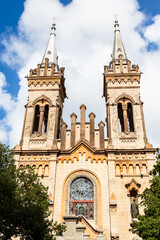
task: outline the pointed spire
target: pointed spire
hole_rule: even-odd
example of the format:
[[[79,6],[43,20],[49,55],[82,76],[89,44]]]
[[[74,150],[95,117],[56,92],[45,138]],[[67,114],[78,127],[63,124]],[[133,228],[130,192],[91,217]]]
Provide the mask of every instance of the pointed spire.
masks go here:
[[[124,46],[122,40],[119,28],[119,24],[117,19],[117,15],[116,14],[115,26],[114,24],[115,29],[114,34],[114,42],[112,56],[112,61],[119,62],[119,55],[122,55],[122,59],[123,63],[126,63],[127,61],[127,57]]]
[[[55,35],[56,25],[54,21],[51,28],[51,31],[50,36],[45,52],[42,60],[42,64],[45,63],[45,59],[48,58],[49,60],[49,64],[53,63],[57,65],[58,65],[58,58],[56,48],[56,33]]]

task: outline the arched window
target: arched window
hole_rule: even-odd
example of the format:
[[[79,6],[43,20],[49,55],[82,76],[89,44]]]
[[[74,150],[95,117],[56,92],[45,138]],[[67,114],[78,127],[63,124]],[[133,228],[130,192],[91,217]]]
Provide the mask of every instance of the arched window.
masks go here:
[[[119,100],[118,103],[117,107],[118,113],[119,129],[120,132],[128,133],[129,132],[134,132],[134,128],[133,113],[132,105],[130,100],[124,97],[124,98]]]
[[[38,103],[35,107],[34,121],[33,126],[33,131],[31,132],[36,133],[38,132],[40,135],[46,133],[47,131],[48,118],[49,110],[49,104],[48,106],[47,102],[42,99],[42,100],[38,102]]]
[[[45,167],[44,175],[47,176],[48,176],[49,172],[49,166],[47,164]]]
[[[119,126],[119,130],[122,132],[124,132],[124,120],[123,116],[122,103],[118,103],[118,112]]]
[[[61,137],[61,122],[62,110],[63,109],[59,108],[58,115],[58,120],[57,133],[57,139],[60,139]]]
[[[80,178],[76,178],[71,184],[70,189],[70,193],[69,212],[70,214],[81,215],[88,219],[94,219],[94,187],[92,182],[88,179],[84,177],[78,177]]]
[[[127,105],[127,112],[128,124],[129,130],[130,132],[134,132],[133,116],[132,106],[133,105],[129,102]]]
[[[42,133],[46,133],[47,131],[48,115],[49,109],[49,105],[45,105],[44,111],[44,115],[42,127]]]
[[[116,166],[116,174],[119,175],[120,173],[120,167],[118,163]]]
[[[132,174],[133,174],[133,165],[131,163],[129,166],[129,173]]]
[[[38,132],[39,120],[40,116],[40,112],[39,105],[36,105],[35,110],[34,120],[33,127],[33,133]]]
[[[123,174],[126,174],[127,172],[127,168],[125,164],[123,164]]]

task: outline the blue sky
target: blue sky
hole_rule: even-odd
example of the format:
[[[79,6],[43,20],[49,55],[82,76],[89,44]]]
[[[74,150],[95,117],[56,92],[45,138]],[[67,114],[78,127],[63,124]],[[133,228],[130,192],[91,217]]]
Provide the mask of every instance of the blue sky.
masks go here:
[[[2,35],[7,32],[10,31],[17,33],[17,27],[18,21],[24,9],[24,2],[26,1],[20,0],[6,0],[1,2],[0,15],[0,32]],[[10,67],[6,64],[0,61],[0,67],[1,71],[5,73],[7,79],[8,85],[7,83],[6,90],[8,91],[13,95],[11,96],[16,97],[19,89],[19,85],[18,84],[19,80],[17,74],[17,72],[11,67]],[[151,21],[151,17],[159,13],[160,13],[160,4],[158,0],[151,0],[153,1],[147,0],[139,0],[140,8],[140,10],[148,14],[149,18],[148,21]],[[69,4],[72,0],[61,0],[61,2],[65,5]],[[0,118],[2,118],[5,113],[4,113],[2,109],[1,110],[0,114],[1,112]],[[10,84],[10,79],[14,79],[14,84]],[[1,46],[1,50],[3,51],[3,49]]]
[[[26,19],[29,14],[33,14],[29,7],[35,0],[28,0],[24,1],[20,0],[6,0],[1,2],[0,17],[0,72],[4,74],[6,80],[2,87],[3,94],[6,98],[8,102],[12,105],[10,110],[6,102],[6,107],[3,106],[3,98],[0,102],[0,123],[2,127],[3,133],[1,138],[1,128],[0,131],[0,137],[2,141],[12,146],[17,144],[20,134],[17,134],[14,140],[15,132],[17,132],[15,125],[17,121],[14,117],[17,113],[12,111],[13,108],[21,109],[26,101],[25,88],[26,80],[22,80],[23,70],[25,75],[29,70],[28,68],[33,64],[37,65],[38,61],[32,63],[26,60],[26,55],[21,54],[16,50],[14,51],[16,40],[21,48],[25,43],[26,47],[37,41],[36,35],[31,39],[24,40],[25,36],[34,30],[36,33],[36,26],[31,27],[32,23],[27,24]],[[122,31],[122,37],[130,57],[138,63],[142,62],[143,71],[148,68],[146,61],[148,55],[153,57],[154,61],[158,61],[160,36],[157,36],[156,29],[159,23],[159,19],[154,17],[160,15],[160,4],[158,0],[138,0],[140,8],[138,9],[133,5],[136,4],[136,0],[123,0],[128,5],[123,8],[123,4],[116,9],[110,2],[111,7],[118,12],[119,16],[120,24]],[[69,75],[71,71],[75,71],[73,66],[71,69],[71,65],[78,66],[79,59],[69,62],[67,58],[69,54],[66,49],[62,49],[69,43],[62,44],[61,37],[64,33],[67,34],[66,28],[73,28],[73,25],[77,24],[76,28],[80,27],[79,33],[80,32],[84,35],[81,43],[83,50],[83,46],[88,44],[87,39],[95,37],[97,44],[93,43],[93,48],[99,48],[99,54],[100,56],[101,47],[105,48],[106,55],[110,56],[113,33],[113,26],[111,16],[108,24],[110,28],[106,25],[106,33],[103,33],[101,39],[101,26],[97,26],[97,32],[85,33],[85,24],[81,29],[80,22],[84,23],[84,22],[91,18],[93,12],[95,17],[99,22],[97,10],[95,8],[91,13],[91,17],[87,15],[83,16],[84,11],[82,1],[78,0],[72,2],[68,0],[62,0],[61,3],[65,6],[73,5],[69,8],[64,8],[56,3],[59,0],[53,0],[53,13],[55,16],[54,7],[58,12],[64,11],[68,19],[70,26],[65,27],[62,31],[59,27],[58,32],[59,40],[57,44],[60,56],[60,61],[65,64],[67,77],[70,78],[75,77]],[[147,97],[148,96],[147,89],[149,86],[149,79],[148,82],[142,82],[142,94],[147,106],[145,110],[146,121],[148,126],[148,130],[150,138],[155,145],[160,144],[160,140],[158,143],[158,135],[156,129],[157,123],[153,123],[154,119],[151,120],[151,126],[156,125],[150,130],[150,119],[153,114],[149,115]],[[137,55],[133,53],[129,44],[128,37],[125,33],[129,27],[123,19],[123,10],[127,17],[130,11],[133,16],[133,24],[131,21],[131,30],[137,42]],[[50,20],[51,19],[45,20],[44,26],[47,26],[47,30],[44,30],[44,34],[41,38],[40,46],[44,46],[47,40]],[[66,119],[68,119],[70,102],[67,99],[66,108],[64,112]],[[68,89],[70,98],[71,100],[73,91],[70,86],[72,86],[75,91],[73,84],[68,82]],[[40,53],[36,48],[34,58],[42,56],[43,48]],[[77,104],[73,105],[73,111],[77,111],[79,103],[77,99]],[[100,8],[103,12],[103,5],[105,0],[100,0]],[[43,22],[40,13],[36,13],[38,20]],[[92,31],[91,20],[88,24],[88,29]],[[12,116],[15,124],[12,124],[8,116]],[[136,28],[140,30],[141,36],[137,36]],[[80,54],[76,48],[71,57],[72,59],[75,53]],[[22,116],[19,124],[19,128],[22,126],[23,118]],[[88,58],[91,65],[91,60],[85,51],[85,58]],[[52,0],[46,0],[48,7]],[[61,27],[61,19],[59,18],[57,22]],[[90,0],[86,0],[86,4],[91,4]],[[70,21],[69,14],[74,18]],[[28,52],[32,53],[32,49],[29,48]],[[89,104],[89,111],[93,107]],[[83,11],[81,16],[76,16]],[[40,0],[41,4],[46,1]],[[94,0],[95,6],[97,1],[99,0]],[[74,50],[74,45],[72,42],[71,44]],[[110,31],[107,33],[107,26]],[[25,7],[23,2],[27,3]],[[23,85],[23,94],[21,91]],[[24,94],[25,99],[21,96]],[[80,19],[76,21],[76,17]],[[24,27],[24,31],[22,30],[22,26]],[[18,132],[22,132],[20,128]],[[74,34],[71,34],[73,39]],[[100,47],[100,41],[102,40],[101,45]],[[23,13],[21,21],[20,18]],[[18,56],[19,61],[16,60]],[[97,113],[99,110],[97,106]],[[135,20],[134,17],[134,11],[135,13]],[[20,24],[18,25],[19,20],[20,20]],[[101,117],[104,118],[103,114]],[[89,45],[87,49],[89,50]],[[152,67],[154,70],[154,65]],[[99,71],[104,71],[100,69]]]

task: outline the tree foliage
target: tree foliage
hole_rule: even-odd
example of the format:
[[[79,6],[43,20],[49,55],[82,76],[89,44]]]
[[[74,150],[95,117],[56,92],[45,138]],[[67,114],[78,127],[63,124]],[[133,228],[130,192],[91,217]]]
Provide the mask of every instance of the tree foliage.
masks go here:
[[[160,240],[160,153],[159,149],[157,149],[156,156],[156,164],[155,164],[153,169],[150,173],[151,177],[152,177],[150,181],[150,188],[146,188],[145,191],[141,194],[141,198],[142,200],[140,204],[140,206],[144,207],[144,215],[139,215],[138,217],[138,221],[134,221],[133,223],[133,227],[132,232],[137,233],[142,239],[149,240]]]
[[[16,216],[14,213],[15,205],[15,201],[14,201],[16,197],[15,195],[15,191],[17,186],[16,179],[16,169],[14,163],[13,157],[13,153],[9,150],[9,148],[2,144],[0,144],[0,232],[3,233],[3,231],[8,238],[13,235],[15,231],[15,227],[14,224],[16,220]]]
[[[63,231],[65,231],[65,225],[54,223],[53,225],[52,222],[49,218],[50,213],[49,210],[49,204],[48,193],[47,188],[43,186],[35,172],[34,168],[30,167],[25,168],[23,167],[16,170],[15,164],[13,158],[13,152],[8,149],[5,145],[0,143],[0,232],[2,235],[2,239],[9,239],[13,236],[20,236],[21,239],[30,240],[50,240],[55,239],[55,236],[62,235]]]

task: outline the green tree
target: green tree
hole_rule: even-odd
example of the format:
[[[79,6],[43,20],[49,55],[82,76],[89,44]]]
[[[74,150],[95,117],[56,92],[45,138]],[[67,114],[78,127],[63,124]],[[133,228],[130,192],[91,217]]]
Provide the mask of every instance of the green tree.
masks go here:
[[[16,200],[18,204],[17,215],[18,215],[17,222],[17,226],[18,232],[22,238],[27,240],[34,239],[40,240],[49,239],[53,239],[52,230],[52,222],[48,218],[50,214],[49,209],[49,202],[47,188],[43,186],[33,168],[29,167],[25,168],[24,167],[17,170],[17,181],[16,196]]]
[[[133,221],[132,233],[133,232],[138,234],[142,239],[149,240],[160,240],[160,153],[159,149],[157,149],[156,156],[156,165],[155,163],[153,170],[149,173],[152,177],[150,181],[150,188],[146,188],[144,192],[141,195],[142,202],[141,200],[140,206],[144,207],[144,215],[140,215],[137,217],[139,221]]]
[[[15,233],[15,226],[14,224],[16,220],[15,207],[16,189],[17,185],[16,180],[16,168],[14,164],[13,155],[13,153],[5,145],[0,143],[0,233],[3,233],[7,240],[8,239]]]
[[[50,240],[55,239],[55,235],[58,236],[62,235],[65,230],[65,226],[62,224],[53,223],[49,218],[50,213],[49,210],[49,204],[48,193],[47,188],[43,186],[33,168],[29,167],[25,168],[26,167],[19,168],[17,171],[16,169],[13,157],[13,152],[8,149],[5,145],[0,143],[0,232],[2,235],[2,239],[6,240],[11,238],[13,236],[19,236],[23,239],[28,240]]]

